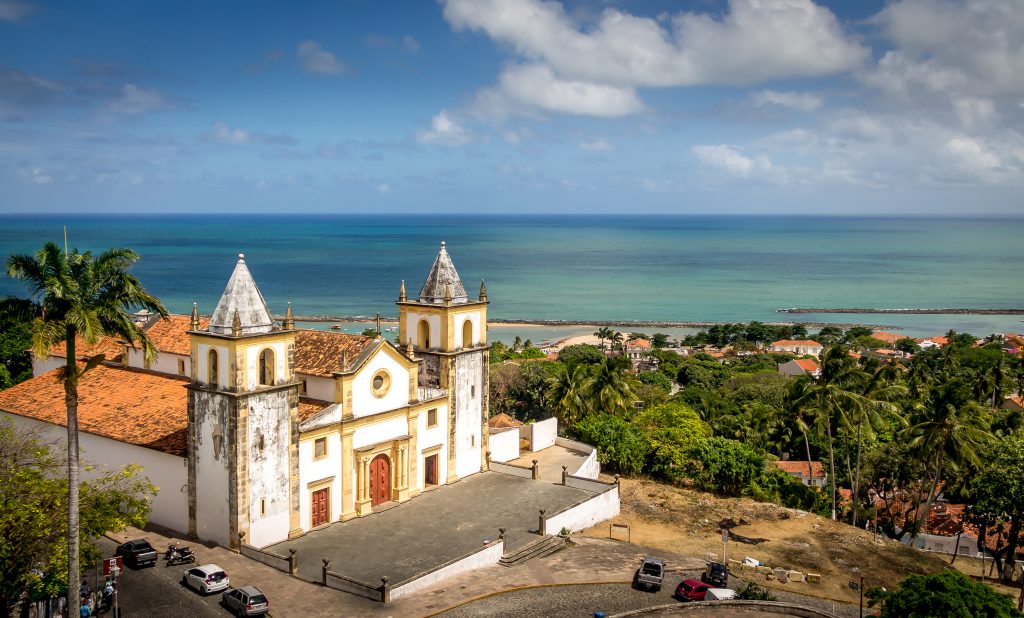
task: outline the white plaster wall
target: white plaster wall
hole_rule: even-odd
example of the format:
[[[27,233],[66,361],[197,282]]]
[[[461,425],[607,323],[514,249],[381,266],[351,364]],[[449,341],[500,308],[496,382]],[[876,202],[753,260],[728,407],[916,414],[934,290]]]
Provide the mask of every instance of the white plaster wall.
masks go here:
[[[437,424],[431,428],[427,428],[427,412],[421,412],[418,417],[417,430],[417,451],[418,462],[417,477],[414,482],[415,486],[422,490],[425,486],[425,469],[424,464],[425,458],[423,451],[440,445],[441,449],[437,451],[438,459],[438,478],[439,484],[443,484],[447,477],[448,450],[446,440],[448,424],[447,405],[438,405],[437,410]]]
[[[273,350],[275,369],[274,378],[275,384],[285,381],[287,377],[286,372],[287,362],[285,342],[281,341],[246,348],[246,388],[251,391],[256,389],[259,383],[259,354],[265,349],[269,348]]]
[[[296,375],[297,379],[306,381],[306,392],[303,396],[325,401],[334,402],[335,396],[335,381],[331,378],[327,378],[316,376],[310,376],[305,374],[297,373]]]
[[[618,487],[613,488],[585,502],[546,519],[546,530],[548,534],[558,534],[562,528],[567,528],[573,532],[578,532],[618,515],[620,510]]]
[[[356,449],[375,444],[401,436],[408,435],[408,422],[405,416],[384,421],[357,428],[353,434],[353,448]]]
[[[331,521],[335,521],[339,518],[341,511],[341,473],[342,467],[340,434],[336,431],[323,436],[327,438],[327,457],[319,460],[314,460],[314,439],[302,440],[299,445],[300,505],[301,529],[308,531],[311,527],[311,495],[309,484],[331,476],[335,477],[330,486],[330,515]]]
[[[468,314],[460,314],[453,317],[455,336],[455,349],[460,349],[466,347],[470,347],[481,342],[480,324],[480,313],[476,312]],[[463,332],[464,322],[468,320],[472,323],[472,333],[473,341],[468,343],[463,340]]]
[[[196,427],[196,532],[200,539],[213,541],[225,547],[230,547],[229,507],[228,500],[229,490],[227,464],[228,434],[226,400],[222,397],[194,391],[192,396],[198,397],[197,408],[203,410],[203,414],[198,415]],[[214,427],[220,422],[223,440],[218,457],[214,457]]]
[[[38,358],[33,355],[31,360],[33,368],[33,378],[65,365],[65,359],[61,357],[48,356],[44,358]]]
[[[459,574],[484,568],[498,563],[504,552],[504,541],[496,540],[484,548],[459,560],[402,585],[391,589],[391,601],[407,596],[441,581]]]
[[[227,349],[220,346],[212,346],[208,344],[199,344],[197,347],[197,370],[199,381],[205,385],[209,374],[207,369],[210,348],[216,349],[218,354],[217,365],[218,382],[217,387],[222,389],[227,387],[229,361]]]
[[[142,475],[159,488],[152,502],[152,510],[149,517],[150,521],[180,532],[188,532],[188,515],[187,462],[185,458],[83,432],[79,439],[82,461],[114,469],[133,463],[143,467]],[[41,430],[45,439],[66,443],[67,431],[64,427],[0,411],[0,419],[9,420],[18,428]],[[86,479],[98,477],[101,471],[90,472],[83,469],[81,478]]]
[[[492,461],[503,462],[510,461],[519,457],[519,431],[515,428],[510,428],[505,430],[497,432],[492,429],[489,438],[489,448]]]
[[[480,471],[482,442],[481,437],[483,419],[482,414],[484,357],[483,353],[460,354],[456,359],[456,394],[455,398],[456,408],[456,474],[461,478]]]
[[[249,514],[240,513],[240,519],[248,519],[249,531],[249,544],[259,547],[287,539],[290,524],[289,515],[290,509],[289,474],[290,423],[287,390],[257,394],[249,397],[247,452],[241,455],[248,458],[249,497]],[[266,515],[261,515],[261,499],[266,499]],[[263,439],[263,449],[258,448],[261,435]]]
[[[531,450],[538,451],[554,445],[557,437],[557,419],[553,417],[552,418],[532,424],[532,429]]]
[[[597,479],[600,473],[600,465],[597,459],[597,449],[584,443],[557,437],[555,441],[556,445],[578,452],[583,453],[588,455],[582,464],[578,467],[576,471],[569,471],[571,475],[593,479]]]
[[[189,356],[164,352],[158,354],[155,360],[150,364],[149,369],[158,372],[173,375],[183,375],[187,377],[191,377],[191,362]],[[128,366],[139,368],[146,368],[143,353],[141,349],[134,349],[128,348]],[[178,360],[184,361],[184,374],[178,373]]]
[[[414,312],[406,312],[405,327],[406,341],[401,342],[404,346],[410,339],[416,346],[418,342],[418,327],[420,320],[425,320],[428,322],[430,335],[430,348],[442,348],[440,335],[441,325],[441,317],[438,315],[428,315],[418,314]]]
[[[355,376],[352,387],[353,403],[351,412],[356,418],[404,407],[409,404],[409,372],[397,361],[386,352],[382,348],[367,361]],[[391,383],[390,388],[384,396],[379,398],[374,396],[372,392],[372,378],[379,369],[385,369],[391,376]]]

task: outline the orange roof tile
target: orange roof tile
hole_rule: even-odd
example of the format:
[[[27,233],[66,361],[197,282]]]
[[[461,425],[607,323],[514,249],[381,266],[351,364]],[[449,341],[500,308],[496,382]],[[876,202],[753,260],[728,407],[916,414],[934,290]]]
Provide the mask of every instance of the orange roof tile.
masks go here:
[[[821,347],[823,345],[813,340],[777,340],[770,345],[775,346],[817,346]]]
[[[331,405],[331,402],[304,397],[300,397],[298,405],[298,420],[301,422],[306,420],[322,410],[326,407]]]
[[[870,336],[873,338],[883,342],[884,343],[892,344],[901,339],[907,338],[903,335],[899,335],[882,331],[873,331]]]
[[[79,398],[78,419],[81,431],[179,456],[185,456],[187,445],[187,412],[186,379],[143,370],[101,364],[83,375],[78,383]],[[66,413],[63,384],[57,379],[57,369],[0,392],[0,409],[10,413],[66,427]]]
[[[500,413],[493,416],[488,419],[488,426],[493,429],[512,427],[517,427],[523,425],[523,423],[505,413]]]
[[[897,350],[889,349],[879,348],[881,349],[875,349],[873,353],[884,356],[891,356],[897,354]]]
[[[634,348],[649,349],[651,348],[651,342],[645,339],[635,339],[637,340],[630,341],[625,344],[626,347]]]
[[[808,373],[812,373],[818,371],[819,367],[817,363],[814,359],[796,359],[792,362],[794,362],[801,368]]]
[[[790,460],[788,461],[775,461],[774,464],[782,470],[790,474],[799,474],[802,476],[806,476],[808,472],[808,461],[796,461]],[[825,473],[824,468],[822,463],[818,461],[811,461],[811,468],[812,478],[825,478]]]
[[[144,330],[159,352],[164,352],[187,356],[191,354],[189,331],[191,322],[191,316],[181,315],[172,315],[165,319],[157,319]],[[209,318],[200,318],[200,329],[205,330],[209,324]]]
[[[117,360],[122,354],[122,347],[116,338],[107,336],[101,337],[95,344],[87,344],[79,333],[75,338],[75,354],[77,359],[82,360],[90,358],[100,354],[105,354],[105,360],[112,361]],[[66,346],[66,342],[63,341],[50,348],[49,355],[55,357],[65,358],[67,353]]]
[[[342,353],[346,353],[349,363],[354,361],[374,339],[366,336],[315,330],[297,330],[295,339],[294,370],[299,373],[328,377],[334,373],[342,371],[341,362]]]

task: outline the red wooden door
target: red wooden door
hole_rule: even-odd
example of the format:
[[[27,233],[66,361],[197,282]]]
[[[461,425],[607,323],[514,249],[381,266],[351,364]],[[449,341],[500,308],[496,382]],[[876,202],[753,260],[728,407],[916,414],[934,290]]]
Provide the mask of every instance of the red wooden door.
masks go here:
[[[329,488],[325,488],[313,492],[312,497],[312,526],[317,526],[329,522]]]
[[[371,461],[370,470],[370,483],[371,505],[374,506],[387,502],[391,500],[391,468],[389,458],[383,454],[379,454]]]
[[[437,485],[437,470],[438,456],[436,455],[431,455],[425,458],[424,463],[424,480],[426,485]]]

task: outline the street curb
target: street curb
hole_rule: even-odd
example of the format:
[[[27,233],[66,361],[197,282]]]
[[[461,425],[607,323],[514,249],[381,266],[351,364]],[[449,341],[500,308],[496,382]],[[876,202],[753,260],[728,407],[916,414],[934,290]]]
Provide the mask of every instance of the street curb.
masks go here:
[[[538,584],[517,586],[491,592],[461,602],[428,615],[427,618],[431,618],[447,611],[497,595],[523,590],[580,585],[628,584],[632,584],[632,579],[627,580],[613,581],[591,581],[569,582],[561,582],[549,584]]]

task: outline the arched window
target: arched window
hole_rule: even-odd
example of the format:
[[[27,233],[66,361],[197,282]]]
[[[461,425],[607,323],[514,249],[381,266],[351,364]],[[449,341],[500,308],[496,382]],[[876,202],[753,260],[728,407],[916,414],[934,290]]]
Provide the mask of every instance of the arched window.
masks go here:
[[[259,357],[259,383],[262,385],[274,385],[274,351],[268,348],[261,351]]]
[[[417,339],[418,345],[421,349],[430,349],[430,344],[429,323],[425,320],[421,320],[418,325]]]
[[[463,322],[462,339],[462,348],[468,348],[473,347],[475,343],[473,340],[473,323],[468,319]]]
[[[218,386],[218,362],[219,360],[217,351],[214,349],[210,349],[208,353],[207,366],[207,382],[209,386]]]

